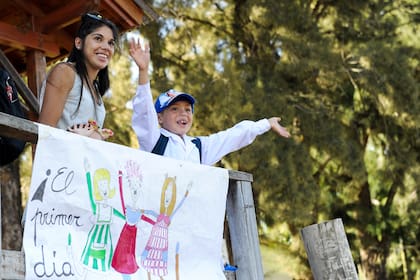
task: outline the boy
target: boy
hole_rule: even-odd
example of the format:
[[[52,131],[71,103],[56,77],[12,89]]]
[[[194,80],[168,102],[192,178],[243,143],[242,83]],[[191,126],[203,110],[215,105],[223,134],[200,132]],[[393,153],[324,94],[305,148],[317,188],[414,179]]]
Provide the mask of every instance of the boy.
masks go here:
[[[158,97],[154,106],[147,72],[150,60],[150,50],[147,43],[143,49],[140,43],[133,40],[130,44],[130,54],[139,68],[139,84],[133,102],[133,110],[132,125],[138,139],[141,150],[147,151],[181,160],[185,160],[208,165],[212,165],[219,161],[223,156],[240,149],[252,143],[256,137],[271,129],[283,137],[290,137],[288,131],[279,124],[280,118],[274,117],[257,121],[243,121],[228,129],[208,136],[202,136],[195,138],[187,135],[192,125],[195,99],[189,94],[172,90],[163,93]]]

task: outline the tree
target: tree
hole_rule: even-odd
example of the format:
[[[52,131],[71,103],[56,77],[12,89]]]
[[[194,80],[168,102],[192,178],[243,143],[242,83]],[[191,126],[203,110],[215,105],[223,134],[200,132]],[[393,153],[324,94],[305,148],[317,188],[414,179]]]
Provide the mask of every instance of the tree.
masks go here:
[[[327,219],[342,217],[356,262],[367,279],[413,279],[419,263],[419,249],[415,241],[419,232],[418,181],[420,172],[419,157],[419,104],[419,42],[413,40],[418,24],[419,7],[412,1],[262,1],[160,1],[157,8],[162,16],[162,20],[141,30],[152,43],[153,74],[152,85],[155,94],[172,87],[194,94],[198,101],[195,116],[194,134],[200,135],[224,129],[245,118],[254,119],[280,114],[293,134],[293,141],[285,141],[266,134],[251,146],[225,158],[219,166],[250,172],[255,176],[254,188],[262,239],[267,242],[275,242],[288,249],[289,254],[304,268],[293,273],[295,277],[306,278],[309,271],[299,236],[299,228]],[[400,245],[404,249],[404,259],[399,258],[394,252]]]
[[[124,34],[121,39],[122,43],[120,51],[113,56],[109,69],[110,69],[110,79],[111,89],[104,98],[107,111],[107,115],[105,121],[104,126],[113,130],[115,134],[109,141],[131,147],[138,147],[137,140],[131,126],[131,109],[129,108],[131,99],[134,95],[137,82],[132,80],[132,65],[128,54],[127,43],[127,38]]]

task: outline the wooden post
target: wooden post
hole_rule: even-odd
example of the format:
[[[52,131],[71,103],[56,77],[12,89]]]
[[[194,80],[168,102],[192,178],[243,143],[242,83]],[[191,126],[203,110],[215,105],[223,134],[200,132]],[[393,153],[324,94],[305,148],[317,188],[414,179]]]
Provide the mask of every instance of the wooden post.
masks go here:
[[[301,234],[313,276],[315,280],[334,279],[357,280],[358,278],[357,272],[346,236],[343,224],[341,219],[337,218],[323,223],[311,225],[306,227],[301,230]]]
[[[229,225],[230,239],[232,248],[234,265],[238,267],[236,271],[236,279],[245,280],[260,280],[264,278],[260,249],[259,239],[256,221],[256,217],[251,184],[252,178],[251,174],[236,172],[229,172],[230,180],[228,192],[226,209],[227,213],[227,220]]]
[[[40,89],[41,89],[42,83],[46,77],[46,63],[45,54],[41,51],[35,50],[31,50],[27,52],[27,80],[28,86],[36,97],[38,97]]]

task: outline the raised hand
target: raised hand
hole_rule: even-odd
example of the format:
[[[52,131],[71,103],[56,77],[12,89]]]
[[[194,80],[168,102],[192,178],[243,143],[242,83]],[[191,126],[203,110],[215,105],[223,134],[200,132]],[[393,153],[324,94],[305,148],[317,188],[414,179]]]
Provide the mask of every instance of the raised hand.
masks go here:
[[[144,70],[147,71],[148,69],[149,64],[150,60],[150,47],[148,42],[144,42],[143,47],[139,39],[135,40],[136,39],[132,39],[130,42],[130,46],[129,51],[131,57],[133,58],[140,70]]]
[[[269,119],[268,120],[270,124],[271,128],[271,129],[279,135],[283,137],[288,138],[290,137],[290,133],[282,126],[279,123],[281,119],[280,117],[273,117]]]

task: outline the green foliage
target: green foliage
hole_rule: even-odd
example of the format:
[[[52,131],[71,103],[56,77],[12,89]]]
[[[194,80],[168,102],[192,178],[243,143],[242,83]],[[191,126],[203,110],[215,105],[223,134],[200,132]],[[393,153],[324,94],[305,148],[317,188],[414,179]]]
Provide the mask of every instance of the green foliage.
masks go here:
[[[169,0],[153,2],[153,6],[162,17],[159,21],[141,27],[139,32],[150,41],[152,53],[151,85],[154,94],[173,88],[191,93],[197,98],[192,135],[204,135],[225,129],[244,119],[256,120],[264,117],[279,116],[292,134],[291,139],[281,139],[271,132],[259,137],[251,146],[226,156],[218,166],[253,173],[255,201],[262,244],[271,248],[278,248],[290,275],[297,279],[309,279],[310,271],[299,232],[304,226],[340,217],[343,222],[360,275],[367,279],[419,279],[420,249],[418,243],[420,228],[419,185],[420,180],[419,79],[420,42],[419,37],[420,7],[417,0],[381,1],[377,0],[329,1],[228,0],[217,1]],[[122,54],[114,56],[111,66],[111,98],[105,100],[108,113],[104,126],[113,130],[116,134],[110,141],[133,147],[138,145],[131,127],[131,111],[126,105],[134,94],[137,81],[133,79],[132,64],[127,52],[127,39],[123,38]],[[30,157],[30,148],[20,158],[25,164],[22,170],[24,187],[29,185],[30,165],[26,163]]]
[[[155,2],[154,7],[162,16],[160,20],[141,28],[140,33],[151,41],[153,66],[152,85],[154,94],[172,88],[192,93],[198,99],[192,134],[203,135],[226,129],[242,119],[256,120],[265,117],[282,116],[282,122],[292,133],[292,139],[280,139],[271,133],[261,136],[249,147],[225,157],[218,166],[250,172],[254,177],[254,192],[262,242],[281,246],[295,262],[289,274],[307,280],[308,270],[305,252],[299,238],[299,230],[306,225],[340,217],[344,223],[356,263],[364,268],[358,271],[368,279],[412,279],[419,268],[419,250],[416,237],[420,231],[418,185],[420,173],[419,156],[419,54],[418,27],[420,10],[416,0],[381,1],[276,1],[187,1],[173,0]],[[116,128],[129,119],[119,119],[124,102],[113,103],[118,114],[112,116]],[[124,91],[129,85],[122,85],[121,90],[113,89],[122,100],[129,97]],[[118,131],[118,142],[128,143],[128,127],[125,133]],[[128,64],[116,70],[125,73],[123,79],[118,78],[118,82],[128,81]],[[402,253],[397,251],[402,246]]]
[[[112,129],[115,134],[110,139],[111,142],[133,147],[138,147],[138,143],[131,126],[131,120],[132,112],[129,106],[131,98],[134,96],[137,83],[137,81],[132,79],[132,66],[131,59],[128,54],[128,45],[127,38],[123,37],[122,39],[123,47],[120,54],[115,54],[110,65],[110,76],[111,90],[104,99],[107,111],[107,115],[105,120],[104,127]]]

